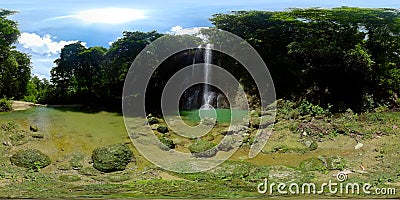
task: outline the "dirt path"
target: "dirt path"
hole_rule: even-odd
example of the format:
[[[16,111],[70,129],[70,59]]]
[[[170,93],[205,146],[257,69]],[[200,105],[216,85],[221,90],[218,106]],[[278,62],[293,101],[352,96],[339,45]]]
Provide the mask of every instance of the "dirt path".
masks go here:
[[[12,108],[14,111],[25,110],[29,109],[35,106],[44,106],[44,105],[32,103],[32,102],[17,101],[13,101],[12,104]]]

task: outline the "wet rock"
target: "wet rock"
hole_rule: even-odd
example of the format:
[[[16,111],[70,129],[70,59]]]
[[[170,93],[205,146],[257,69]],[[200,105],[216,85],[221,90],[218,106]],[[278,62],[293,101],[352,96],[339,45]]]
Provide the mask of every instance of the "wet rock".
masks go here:
[[[36,125],[30,125],[30,131],[34,132],[38,132],[39,129],[38,128]]]
[[[98,148],[93,151],[92,156],[93,163],[93,167],[100,171],[105,172],[121,171],[125,169],[128,163],[132,161],[133,157],[133,153],[126,144],[115,144],[110,146],[102,147]]]
[[[157,127],[157,131],[164,134],[169,132],[168,127],[167,127],[163,125],[160,125]]]
[[[31,138],[36,138],[40,139],[44,138],[44,134],[42,133],[35,133],[31,135],[33,137]]]
[[[36,149],[29,149],[27,150],[23,150],[19,151],[13,155],[10,159],[11,163],[17,166],[38,170],[38,169],[43,168],[47,166],[51,163],[51,160],[49,156]]]

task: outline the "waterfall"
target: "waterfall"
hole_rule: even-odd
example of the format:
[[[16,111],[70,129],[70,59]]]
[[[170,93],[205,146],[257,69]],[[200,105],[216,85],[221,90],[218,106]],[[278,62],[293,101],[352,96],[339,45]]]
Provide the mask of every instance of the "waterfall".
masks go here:
[[[213,44],[208,44],[206,45],[201,45],[196,49],[194,51],[193,60],[192,58],[191,75],[187,76],[187,81],[195,79],[198,80],[198,79],[202,80],[205,84],[200,84],[193,87],[189,88],[184,92],[183,97],[180,102],[181,108],[186,109],[199,109],[224,108],[229,108],[229,104],[226,97],[217,89],[209,84],[211,83],[211,78],[213,74],[212,69],[212,61],[213,57],[212,52]],[[195,64],[201,60],[204,62],[201,64]]]
[[[209,80],[212,74],[211,66],[212,62],[212,44],[207,44],[205,48],[204,57],[204,73],[203,75],[204,79],[203,98],[203,108],[209,108],[212,106],[212,102],[214,95],[214,93],[210,91],[209,86],[210,80]]]

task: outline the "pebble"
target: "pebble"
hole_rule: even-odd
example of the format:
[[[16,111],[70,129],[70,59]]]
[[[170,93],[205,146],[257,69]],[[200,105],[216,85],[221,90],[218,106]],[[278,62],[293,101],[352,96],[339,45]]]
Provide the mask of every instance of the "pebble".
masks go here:
[[[363,143],[356,143],[358,144],[354,146],[356,147],[354,147],[356,150],[362,148],[363,147]]]
[[[3,145],[8,146],[12,146],[12,145],[9,141],[5,141],[4,140]]]

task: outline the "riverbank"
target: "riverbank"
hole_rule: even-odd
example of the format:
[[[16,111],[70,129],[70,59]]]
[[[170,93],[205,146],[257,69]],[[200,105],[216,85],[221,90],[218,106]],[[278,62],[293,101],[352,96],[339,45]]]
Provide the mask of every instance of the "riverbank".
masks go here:
[[[39,104],[30,102],[20,101],[13,101],[12,104],[12,110],[15,111],[20,111],[27,110],[34,107],[69,107],[73,108],[77,107],[81,107],[84,106],[80,104],[62,105],[57,105]]]
[[[33,102],[17,101],[13,101],[12,104],[12,110],[15,111],[27,110],[33,107],[40,106],[44,106],[46,105],[31,103]]]
[[[281,196],[274,187],[273,194],[258,194],[257,187],[266,177],[270,183],[300,184],[311,183],[318,185],[331,181],[337,182],[335,176],[341,172],[346,174],[349,183],[370,183],[374,188],[393,188],[400,189],[399,142],[400,113],[388,110],[376,112],[358,114],[350,112],[329,116],[305,116],[291,117],[282,115],[282,110],[278,112],[278,117],[271,136],[261,153],[250,160],[248,154],[251,140],[247,140],[232,157],[221,165],[206,172],[189,174],[168,172],[152,164],[136,150],[126,132],[122,116],[117,113],[105,112],[86,112],[79,109],[54,109],[47,106],[33,108],[27,111],[3,113],[0,118],[0,176],[0,198],[165,198],[169,197],[188,198],[258,198],[281,197],[302,199],[332,198],[330,193],[307,196],[290,194]],[[123,171],[109,172],[99,171],[93,167],[92,153],[95,149],[119,143],[126,143],[133,150],[134,158]],[[36,149],[52,158],[50,165],[36,170],[19,167],[10,162],[10,158],[21,150]],[[192,140],[181,138],[171,130],[162,136],[170,139],[174,142],[176,151],[187,152]],[[224,124],[218,124],[214,130],[201,139],[216,143],[220,140]],[[360,198],[370,198],[369,194],[361,196],[351,194],[346,196],[338,194],[333,197]],[[399,194],[379,196],[379,198],[398,198]],[[157,117],[158,127],[166,125],[163,119]],[[37,133],[30,129],[30,124],[37,128]],[[141,123],[137,123],[137,130],[140,131]],[[312,140],[316,145],[312,148]]]

